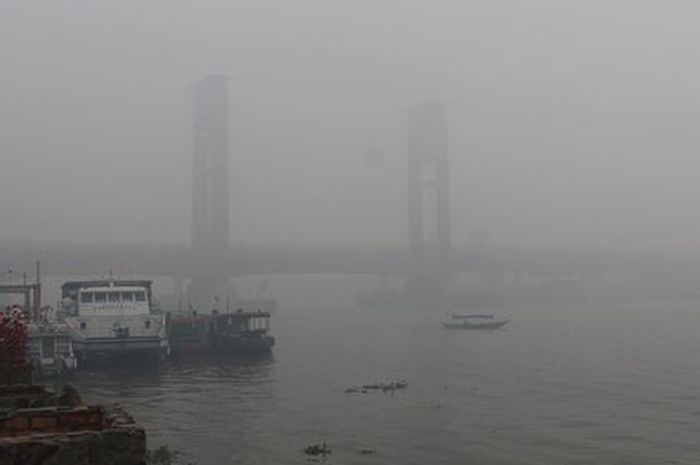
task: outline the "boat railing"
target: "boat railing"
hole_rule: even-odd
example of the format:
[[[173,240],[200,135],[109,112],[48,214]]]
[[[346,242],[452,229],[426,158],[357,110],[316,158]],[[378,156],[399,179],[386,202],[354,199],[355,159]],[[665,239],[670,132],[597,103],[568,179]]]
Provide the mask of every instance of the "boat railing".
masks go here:
[[[172,333],[181,333],[184,335],[189,332],[196,333],[209,330],[215,332],[225,331],[223,332],[245,333],[253,335],[263,334],[269,331],[269,320],[272,314],[260,310],[253,312],[240,310],[233,312],[219,312],[215,310],[208,314],[202,314],[195,311],[188,313],[168,313],[167,316],[168,325]]]

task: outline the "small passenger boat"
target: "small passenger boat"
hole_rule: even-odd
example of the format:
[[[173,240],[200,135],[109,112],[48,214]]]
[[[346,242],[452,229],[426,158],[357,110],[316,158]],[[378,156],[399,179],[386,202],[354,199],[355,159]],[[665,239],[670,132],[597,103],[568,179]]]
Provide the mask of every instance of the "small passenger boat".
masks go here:
[[[496,319],[492,314],[450,314],[451,318],[450,321],[442,322],[443,327],[453,329],[464,329],[487,330],[491,330],[500,328],[508,322],[508,320]]]

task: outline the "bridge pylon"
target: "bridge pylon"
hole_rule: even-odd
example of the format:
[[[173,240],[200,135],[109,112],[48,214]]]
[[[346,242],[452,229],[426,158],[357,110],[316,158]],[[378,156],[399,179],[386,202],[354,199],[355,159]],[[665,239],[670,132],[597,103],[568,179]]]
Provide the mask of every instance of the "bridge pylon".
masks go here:
[[[411,248],[418,254],[445,255],[449,254],[451,246],[449,199],[448,132],[446,111],[443,103],[430,101],[414,105],[409,110],[407,133],[408,145],[408,235]]]
[[[194,259],[200,262],[216,259],[230,253],[230,244],[228,166],[229,151],[228,132],[228,102],[227,77],[219,75],[208,75],[193,86],[193,128],[191,246]],[[189,299],[196,308],[208,310],[213,298],[213,288],[222,277],[206,276],[206,274],[192,278],[189,290]]]
[[[407,159],[408,238],[413,258],[424,272],[410,277],[406,284],[405,292],[409,294],[443,294],[450,275],[448,264],[452,247],[449,197],[448,122],[444,102],[430,101],[414,105],[409,108],[407,131]]]

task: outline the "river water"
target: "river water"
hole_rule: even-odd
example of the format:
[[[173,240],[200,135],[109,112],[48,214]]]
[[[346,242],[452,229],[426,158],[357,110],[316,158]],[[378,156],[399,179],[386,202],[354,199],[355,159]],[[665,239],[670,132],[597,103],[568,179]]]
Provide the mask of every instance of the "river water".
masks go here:
[[[272,357],[221,362],[171,362],[157,369],[144,368],[80,374],[77,383],[88,402],[118,402],[126,406],[147,430],[150,448],[164,444],[183,453],[182,458],[200,465],[309,463],[302,448],[325,441],[332,451],[325,464],[700,464],[700,303],[613,304],[569,304],[505,309],[511,320],[503,329],[491,332],[445,330],[439,324],[442,314],[412,309],[366,309],[333,305],[315,309],[282,307],[272,318],[272,332],[279,342]],[[351,385],[405,379],[409,387],[395,392],[344,393]],[[374,449],[374,454],[360,454],[361,449]]]

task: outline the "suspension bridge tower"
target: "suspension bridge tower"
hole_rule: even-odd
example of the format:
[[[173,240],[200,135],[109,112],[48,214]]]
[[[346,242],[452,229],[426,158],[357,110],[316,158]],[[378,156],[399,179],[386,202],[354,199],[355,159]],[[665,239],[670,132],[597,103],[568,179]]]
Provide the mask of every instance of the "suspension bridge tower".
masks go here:
[[[208,310],[213,297],[212,289],[217,280],[205,272],[207,262],[214,262],[219,257],[226,256],[230,250],[230,243],[228,165],[229,154],[228,131],[228,104],[227,77],[219,75],[208,75],[193,86],[193,128],[191,246],[193,259],[203,266],[194,268],[203,270],[192,277],[189,292],[189,300],[198,308]]]
[[[449,278],[450,273],[448,264],[452,247],[449,196],[448,135],[448,125],[445,104],[432,101],[417,104],[410,107],[407,128],[408,157],[407,164],[408,236],[411,252],[421,272],[410,277],[405,287],[406,293],[424,296],[434,294],[440,290]]]

